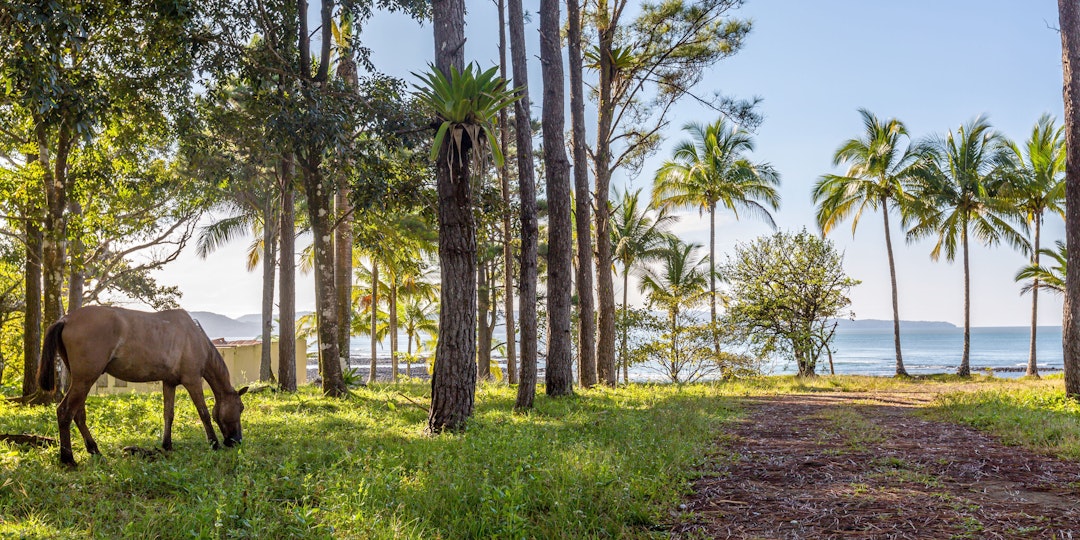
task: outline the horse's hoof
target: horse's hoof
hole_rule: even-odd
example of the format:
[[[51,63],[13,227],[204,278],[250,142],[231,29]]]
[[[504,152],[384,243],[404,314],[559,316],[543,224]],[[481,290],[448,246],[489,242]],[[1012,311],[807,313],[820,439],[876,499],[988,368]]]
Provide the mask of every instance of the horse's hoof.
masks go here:
[[[219,442],[215,440],[216,441],[211,441],[210,445],[212,450],[221,450],[221,446]]]

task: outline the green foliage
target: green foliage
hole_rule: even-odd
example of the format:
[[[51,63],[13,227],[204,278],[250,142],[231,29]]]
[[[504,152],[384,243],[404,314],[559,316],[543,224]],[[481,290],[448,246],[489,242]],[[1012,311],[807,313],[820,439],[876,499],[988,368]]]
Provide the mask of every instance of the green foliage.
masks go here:
[[[930,412],[935,418],[964,423],[992,434],[1007,444],[1024,446],[1039,452],[1046,453],[1074,460],[1080,460],[1080,404],[1067,398],[1058,381],[1052,385],[1010,387],[972,392],[954,392],[941,397]]]
[[[428,413],[414,404],[426,401],[427,384],[361,387],[346,401],[324,398],[312,387],[293,395],[262,393],[245,395],[245,445],[234,450],[208,451],[192,404],[179,392],[173,452],[154,460],[126,456],[119,451],[125,445],[155,446],[161,431],[161,396],[152,394],[89,398],[89,423],[105,455],[101,458],[80,457],[80,468],[70,471],[56,464],[56,448],[34,449],[0,446],[0,536],[193,538],[549,538],[648,537],[652,528],[664,525],[721,423],[733,416],[731,404],[712,387],[635,386],[618,390],[589,390],[555,401],[540,394],[530,415],[512,414],[513,391],[501,386],[480,386],[476,411],[466,433],[430,437],[423,433]],[[53,408],[26,408],[0,402],[0,432],[56,434]]]
[[[721,271],[730,284],[732,299],[728,315],[732,323],[743,331],[759,354],[780,353],[797,362],[800,376],[814,375],[818,357],[832,338],[829,319],[847,316],[850,303],[848,295],[851,288],[860,282],[845,275],[841,253],[837,252],[831,241],[809,234],[805,229],[798,233],[779,232],[771,236],[764,236],[738,246]]]
[[[426,74],[412,74],[421,79],[424,85],[416,87],[419,99],[432,110],[441,121],[432,144],[430,159],[435,160],[449,134],[447,159],[462,159],[466,136],[473,152],[473,159],[479,164],[482,155],[481,134],[485,135],[496,164],[502,166],[503,158],[496,136],[495,122],[499,111],[513,104],[521,96],[515,95],[516,89],[507,89],[507,81],[497,76],[498,66],[482,71],[477,64],[469,64],[461,73],[453,66],[449,75],[442,73],[432,65]]]
[[[1029,292],[1036,286],[1060,294],[1064,294],[1067,271],[1068,250],[1065,242],[1057,240],[1054,249],[1046,248],[1040,248],[1039,253],[1053,261],[1054,265],[1050,266],[1042,263],[1027,265],[1020,269],[1013,279],[1018,282],[1026,282],[1021,289],[1021,294]]]

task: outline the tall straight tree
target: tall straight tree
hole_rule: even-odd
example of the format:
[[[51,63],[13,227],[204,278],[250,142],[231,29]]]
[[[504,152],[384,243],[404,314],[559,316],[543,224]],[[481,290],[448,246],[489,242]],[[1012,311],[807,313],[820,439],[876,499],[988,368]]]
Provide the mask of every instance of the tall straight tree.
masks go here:
[[[439,326],[439,338],[436,349],[436,360],[431,380],[432,398],[427,430],[432,433],[462,430],[473,410],[476,379],[475,359],[476,341],[476,241],[468,155],[472,144],[479,144],[462,129],[459,146],[444,143],[439,150],[436,165],[441,283]],[[435,53],[435,69],[449,80],[452,73],[464,71],[464,46],[465,0],[432,0]],[[456,132],[445,140],[456,137]]]
[[[742,4],[742,0],[702,0],[695,2],[645,3],[632,21],[623,20],[631,0],[597,0],[589,16],[597,36],[597,43],[586,52],[593,67],[598,71],[597,96],[597,137],[594,151],[598,317],[597,367],[600,380],[607,385],[615,385],[615,309],[609,199],[611,175],[620,167],[638,168],[645,157],[656,150],[671,107],[686,95],[719,111],[748,118],[752,116],[752,105],[719,98],[711,99],[691,93],[709,67],[738,51],[750,28],[750,22],[726,17],[727,13]]]
[[[1058,0],[1059,24],[1062,43],[1063,90],[1067,157],[1066,170],[1066,242],[1068,246],[1080,246],[1080,78],[1080,4],[1074,0]],[[1066,395],[1080,401],[1080,261],[1072,261],[1067,265],[1066,288],[1063,315],[1063,341],[1065,384]],[[1070,258],[1080,257],[1080,249],[1070,249]]]
[[[297,359],[296,354],[295,265],[295,243],[294,166],[292,155],[287,152],[282,152],[279,171],[279,188],[281,192],[281,206],[279,240],[280,245],[279,252],[279,333],[278,382],[281,390],[294,393],[297,389],[295,367]],[[306,362],[306,357],[301,360]]]
[[[933,260],[938,260],[943,252],[949,261],[955,260],[958,248],[962,253],[964,278],[964,334],[962,355],[958,375],[970,378],[970,266],[969,245],[971,236],[991,247],[1002,241],[1022,249],[1028,249],[1026,239],[1010,224],[1009,219],[1015,219],[1015,210],[1000,196],[1005,183],[999,167],[1007,145],[1004,137],[995,131],[985,119],[980,117],[960,127],[955,134],[951,130],[946,136],[933,138],[927,142],[928,158],[920,162],[919,182],[913,189],[912,209],[914,225],[907,233],[909,239],[937,237],[930,255]]]
[[[577,240],[577,258],[578,262],[575,282],[579,314],[578,361],[579,384],[587,389],[597,384],[596,350],[596,330],[593,269],[593,248],[591,224],[592,220],[591,211],[592,197],[590,192],[584,102],[582,39],[581,30],[581,12],[579,0],[566,0],[568,16],[568,51],[575,207],[575,221]]]
[[[709,214],[710,224],[709,261],[710,302],[711,322],[714,326],[714,352],[720,354],[719,338],[715,330],[717,318],[716,293],[715,235],[716,231],[715,217],[718,204],[733,212],[737,220],[740,211],[760,217],[771,226],[776,227],[768,208],[779,209],[780,197],[776,189],[780,181],[780,174],[769,164],[751,162],[744,153],[754,150],[754,141],[749,131],[730,125],[722,118],[709,125],[689,123],[683,129],[691,134],[691,138],[676,145],[672,159],[663,163],[657,173],[653,189],[653,204],[670,208],[693,208]]]
[[[524,14],[521,0],[508,0],[513,82],[518,99],[515,103],[516,139],[520,205],[520,238],[521,244],[519,290],[519,300],[520,338],[521,342],[519,383],[515,408],[519,410],[531,409],[534,401],[537,372],[537,277],[538,231],[532,137],[530,113],[524,28]]]
[[[499,170],[503,206],[502,227],[503,239],[504,292],[503,296],[506,338],[507,379],[510,384],[516,384],[518,380],[517,365],[517,335],[515,323],[514,290],[514,274],[513,239],[511,221],[512,212],[509,167],[505,159]],[[509,80],[507,69],[506,0],[498,0],[499,40],[500,77],[505,80]],[[505,158],[509,147],[509,130],[508,111],[504,108],[499,113],[500,151]]]
[[[817,220],[823,235],[827,235],[841,220],[851,217],[853,236],[863,211],[880,209],[883,216],[885,244],[889,266],[894,321],[895,375],[899,377],[907,376],[902,357],[898,300],[898,290],[889,219],[890,210],[902,209],[909,199],[904,186],[911,183],[913,168],[920,157],[918,148],[910,145],[901,148],[901,139],[908,136],[906,128],[900,120],[892,119],[883,122],[867,110],[859,109],[864,125],[863,136],[845,141],[834,154],[833,165],[849,164],[849,168],[844,175],[824,175],[814,185],[812,196],[817,206]]]
[[[1065,194],[1064,172],[1066,159],[1062,127],[1055,128],[1053,117],[1044,114],[1037,122],[1023,148],[1014,143],[1010,144],[1006,156],[1007,161],[1005,165],[1010,172],[1008,179],[1006,195],[1032,230],[1031,261],[1033,266],[1039,267],[1041,251],[1041,234],[1044,215],[1047,211],[1054,212],[1064,217],[1063,203]],[[1039,277],[1035,275],[1031,286],[1032,302],[1028,364],[1026,370],[1026,376],[1038,378],[1036,341],[1037,337]]]
[[[543,149],[547,187],[548,213],[548,263],[547,296],[549,320],[549,341],[546,368],[546,393],[552,396],[569,395],[573,393],[571,302],[573,286],[573,236],[571,211],[570,166],[566,156],[564,136],[565,118],[564,82],[560,28],[560,0],[540,0],[540,53],[543,83],[542,117]]]

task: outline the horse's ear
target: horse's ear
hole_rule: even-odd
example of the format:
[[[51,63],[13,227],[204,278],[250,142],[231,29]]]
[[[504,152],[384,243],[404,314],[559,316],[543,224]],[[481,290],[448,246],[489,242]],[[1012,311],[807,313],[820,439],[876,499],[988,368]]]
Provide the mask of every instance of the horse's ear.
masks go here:
[[[243,387],[236,392],[238,392],[238,396],[241,396],[245,394],[249,389],[249,387],[247,386],[245,386]]]

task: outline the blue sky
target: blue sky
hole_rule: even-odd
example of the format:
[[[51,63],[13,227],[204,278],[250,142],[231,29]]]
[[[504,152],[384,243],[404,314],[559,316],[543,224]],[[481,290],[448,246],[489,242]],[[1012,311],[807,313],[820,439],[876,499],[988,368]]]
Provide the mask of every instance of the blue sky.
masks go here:
[[[783,175],[781,210],[774,216],[780,229],[815,229],[810,189],[817,176],[834,171],[830,157],[843,140],[861,134],[860,106],[883,118],[895,117],[905,122],[914,138],[948,131],[979,115],[986,115],[996,128],[1012,139],[1023,140],[1042,112],[1062,118],[1060,43],[1055,2],[963,0],[890,2],[863,0],[752,0],[734,14],[752,20],[755,26],[742,52],[710,69],[698,90],[707,93],[716,90],[737,97],[759,96],[765,121],[757,131],[755,159],[772,163]],[[963,322],[962,269],[960,262],[930,261],[931,241],[904,244],[901,231],[894,227],[901,314],[903,319]],[[163,280],[182,286],[184,306],[193,310],[210,310],[234,316],[259,311],[259,274],[244,272],[242,244],[223,250],[212,261],[198,261],[187,255],[160,274]],[[1030,296],[1021,297],[1012,278],[1026,257],[1005,247],[976,247],[972,251],[972,323],[977,326],[1026,325],[1030,320]],[[829,236],[845,254],[845,268],[863,283],[852,292],[853,308],[857,318],[891,318],[888,275],[880,214],[864,216],[854,237],[845,225]],[[423,70],[432,57],[431,27],[392,15],[379,15],[360,34],[378,68],[411,81],[410,72]],[[497,25],[491,0],[468,0],[466,58],[487,66],[497,62]],[[652,173],[681,137],[680,126],[689,121],[711,121],[715,114],[689,101],[674,109],[665,145],[636,178],[616,175],[615,185],[649,188]],[[729,253],[735,244],[771,231],[765,224],[719,216],[717,254]],[[527,25],[534,116],[539,114],[540,79],[538,74],[536,19]],[[675,229],[686,239],[707,243],[708,221],[694,212],[685,215]],[[1060,325],[1061,301],[1048,293],[1040,296],[1040,324]],[[1044,246],[1064,237],[1060,217],[1047,216]],[[300,277],[298,307],[311,310],[313,303],[309,277]],[[535,9],[536,0],[525,0],[526,10]]]

